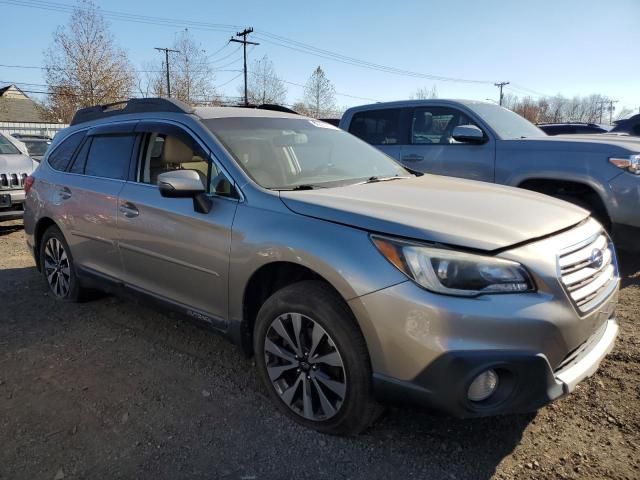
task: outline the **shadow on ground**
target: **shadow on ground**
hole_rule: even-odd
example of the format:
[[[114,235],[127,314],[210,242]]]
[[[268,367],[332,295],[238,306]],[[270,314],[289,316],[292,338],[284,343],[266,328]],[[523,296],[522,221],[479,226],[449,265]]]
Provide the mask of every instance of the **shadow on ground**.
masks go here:
[[[22,230],[24,228],[22,224],[14,224],[4,225],[0,222],[0,236],[8,235],[9,234]]]
[[[640,252],[620,251],[618,254],[622,279],[621,280],[621,284],[622,288],[632,285],[640,285]]]

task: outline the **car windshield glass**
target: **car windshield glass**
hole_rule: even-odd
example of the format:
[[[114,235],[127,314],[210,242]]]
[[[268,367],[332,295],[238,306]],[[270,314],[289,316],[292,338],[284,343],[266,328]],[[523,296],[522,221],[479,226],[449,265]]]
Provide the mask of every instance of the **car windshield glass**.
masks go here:
[[[374,177],[380,179],[411,176],[408,172],[388,156],[348,133],[324,122],[305,118],[237,117],[204,120],[204,124],[213,132],[248,175],[263,187],[277,190],[322,188],[361,182]]]
[[[542,130],[521,116],[512,111],[494,104],[484,103],[474,103],[467,106],[483,119],[496,133],[502,139],[510,139],[540,137],[548,136]]]
[[[43,156],[47,149],[49,143],[45,141],[37,141],[23,140],[26,146],[28,151],[31,156]]]
[[[2,135],[0,133],[0,154],[20,154],[20,152],[15,145]]]

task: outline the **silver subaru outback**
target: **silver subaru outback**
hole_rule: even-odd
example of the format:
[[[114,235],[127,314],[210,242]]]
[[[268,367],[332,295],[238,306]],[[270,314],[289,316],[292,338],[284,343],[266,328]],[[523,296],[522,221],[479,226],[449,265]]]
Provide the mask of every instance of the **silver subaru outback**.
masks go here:
[[[276,406],[295,421],[326,433],[355,434],[369,426],[380,412],[379,402],[399,400],[437,408],[463,418],[534,410],[572,391],[580,381],[592,374],[613,346],[618,329],[614,314],[620,278],[614,249],[604,229],[580,207],[529,191],[473,181],[428,175],[414,176],[378,150],[329,124],[294,114],[258,108],[192,108],[174,100],[140,99],[80,110],[67,130],[57,136],[38,169],[27,181],[25,228],[28,244],[53,295],[61,301],[78,301],[88,289],[128,291],[157,301],[219,331],[255,358],[259,374]]]

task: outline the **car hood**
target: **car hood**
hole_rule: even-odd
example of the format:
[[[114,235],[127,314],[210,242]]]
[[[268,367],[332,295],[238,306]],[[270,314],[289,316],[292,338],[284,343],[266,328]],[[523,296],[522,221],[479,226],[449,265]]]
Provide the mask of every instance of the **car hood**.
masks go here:
[[[547,235],[567,228],[580,222],[588,216],[589,212],[576,206],[544,195],[524,190],[481,182],[431,175],[407,179],[303,191],[282,191],[279,195],[287,207],[298,214],[347,225],[379,233],[488,251],[499,249]]]
[[[31,174],[37,165],[30,157],[20,154],[0,154],[0,174],[15,173],[22,173]]]

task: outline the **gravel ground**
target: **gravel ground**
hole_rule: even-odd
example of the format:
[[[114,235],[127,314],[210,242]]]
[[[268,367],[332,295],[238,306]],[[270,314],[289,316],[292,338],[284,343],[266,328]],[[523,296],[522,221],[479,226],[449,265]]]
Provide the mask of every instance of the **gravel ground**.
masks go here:
[[[415,409],[391,408],[369,431],[357,438],[328,437],[306,430],[282,417],[270,403],[257,378],[251,363],[224,339],[184,321],[119,298],[107,297],[84,304],[62,304],[51,299],[24,245],[19,221],[0,225],[0,479],[145,478],[227,478],[231,479],[344,478],[506,479],[511,478],[640,478],[640,335],[637,324],[640,317],[640,257],[622,256],[624,280],[618,313],[622,331],[616,347],[595,376],[581,384],[574,394],[533,414],[463,421]]]

